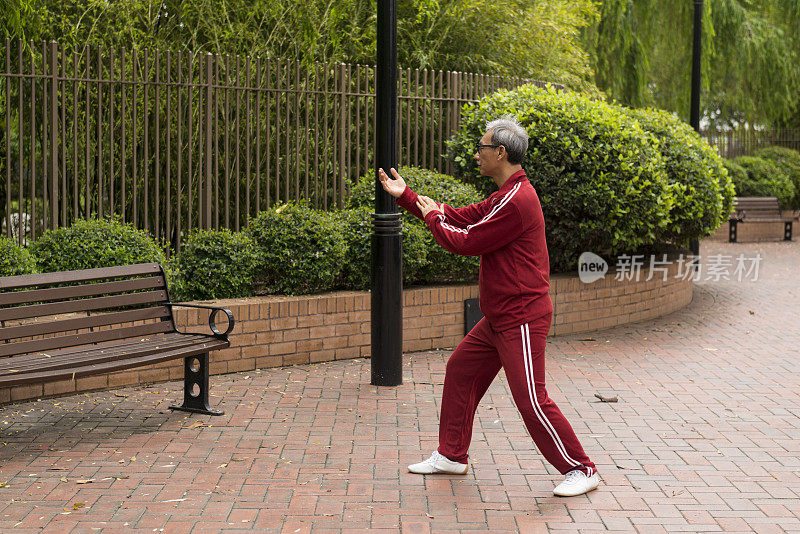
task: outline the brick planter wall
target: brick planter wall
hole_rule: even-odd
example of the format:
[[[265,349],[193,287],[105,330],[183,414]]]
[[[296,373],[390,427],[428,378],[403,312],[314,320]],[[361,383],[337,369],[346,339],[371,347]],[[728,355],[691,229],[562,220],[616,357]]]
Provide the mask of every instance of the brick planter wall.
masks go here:
[[[213,303],[231,309],[236,319],[230,348],[212,353],[211,374],[228,373],[277,366],[327,361],[370,356],[370,294],[365,292],[337,292],[327,294],[296,297],[262,297],[222,300]],[[652,318],[672,312],[692,301],[692,282],[675,279],[676,266],[672,264],[666,282],[659,277],[650,281],[618,282],[611,273],[603,279],[586,285],[574,275],[556,275],[552,276],[550,294],[556,308],[550,335],[562,335],[600,329]],[[453,347],[463,338],[463,301],[478,296],[477,284],[409,289],[404,291],[404,352],[410,352]],[[80,379],[0,389],[0,403],[47,396],[181,379],[183,375],[183,361],[177,360],[157,365]],[[175,309],[178,330],[208,332],[208,312],[200,310]]]

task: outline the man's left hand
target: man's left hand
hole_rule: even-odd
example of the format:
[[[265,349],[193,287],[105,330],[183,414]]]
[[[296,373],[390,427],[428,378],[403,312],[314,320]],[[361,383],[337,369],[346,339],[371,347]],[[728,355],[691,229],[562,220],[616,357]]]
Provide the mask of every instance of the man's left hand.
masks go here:
[[[424,219],[431,211],[436,211],[442,213],[440,206],[435,202],[429,198],[424,196],[420,196],[417,202],[417,206],[420,210]]]

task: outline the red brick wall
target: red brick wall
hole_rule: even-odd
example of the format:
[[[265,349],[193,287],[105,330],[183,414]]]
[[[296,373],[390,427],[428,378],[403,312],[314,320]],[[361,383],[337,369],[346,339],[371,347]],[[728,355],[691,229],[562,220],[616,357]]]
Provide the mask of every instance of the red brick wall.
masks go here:
[[[219,374],[277,366],[327,361],[370,356],[370,294],[365,292],[338,292],[320,295],[289,297],[271,296],[215,301],[216,305],[231,309],[236,319],[230,348],[212,353],[211,374]],[[685,306],[692,300],[692,282],[674,279],[674,264],[666,282],[659,278],[648,282],[617,282],[611,274],[591,284],[584,284],[574,276],[556,275],[552,277],[550,294],[554,303],[555,313],[550,335],[558,335],[595,330],[664,315]],[[404,290],[403,351],[408,352],[454,347],[463,337],[463,300],[479,296],[476,284],[412,289]],[[157,365],[80,379],[0,389],[0,403],[47,396],[181,379],[183,374],[183,362],[178,360]],[[176,308],[176,323],[181,331],[208,332],[208,311]]]

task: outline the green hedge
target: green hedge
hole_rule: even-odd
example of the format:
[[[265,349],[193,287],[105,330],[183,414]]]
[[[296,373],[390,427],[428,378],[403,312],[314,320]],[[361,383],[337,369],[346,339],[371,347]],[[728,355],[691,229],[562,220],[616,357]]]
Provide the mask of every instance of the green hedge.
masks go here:
[[[592,100],[577,93],[559,93],[552,89],[542,89],[527,85],[512,91],[500,91],[464,108],[459,129],[449,144],[458,177],[488,192],[494,188],[490,180],[480,175],[474,161],[474,147],[483,134],[487,121],[508,114],[518,119],[531,137],[523,165],[540,198],[544,212],[551,267],[554,271],[575,271],[578,256],[584,251],[610,256],[654,243],[669,230],[669,215],[675,202],[674,188],[670,186],[658,140],[653,134],[644,130],[623,108]]]
[[[35,258],[41,272],[48,272],[117,266],[131,264],[155,262],[164,264],[166,260],[164,252],[154,239],[146,232],[115,219],[91,219],[77,221],[70,226],[46,231],[41,237],[30,246],[30,251]]]
[[[790,209],[795,195],[795,187],[787,175],[783,172],[779,166],[772,161],[752,156],[742,156],[732,160],[746,170],[746,179],[735,183],[736,195],[743,197],[777,197],[779,205],[784,209]]]
[[[420,262],[418,274],[412,281],[429,283],[471,281],[477,278],[479,259],[475,257],[469,257],[452,254],[437,244],[424,222],[404,210],[402,219],[404,230],[410,237],[412,232],[423,238],[426,257],[422,261],[411,264],[416,268]],[[427,196],[440,203],[444,203],[456,207],[460,207],[482,201],[485,197],[473,187],[447,175],[413,167],[401,167],[398,171],[410,187],[419,194]],[[370,171],[353,186],[348,203],[349,208],[374,207],[374,172]]]
[[[347,254],[346,242],[334,214],[315,210],[305,204],[288,203],[262,212],[248,224],[245,231],[254,241],[256,248],[255,280],[269,293],[288,294],[304,294],[330,290],[337,285]]]
[[[231,298],[249,296],[253,294],[253,274],[257,258],[255,244],[248,234],[236,233],[224,229],[219,231],[207,230],[197,230],[191,233],[182,247],[180,253],[174,256],[170,264],[170,270],[173,275],[170,286],[174,300],[183,301],[187,300]]]
[[[26,248],[20,246],[7,238],[0,237],[0,276],[11,276],[36,273],[37,269],[35,259]]]
[[[371,288],[371,243],[373,227],[372,222],[373,208],[360,207],[336,212],[337,217],[346,242],[347,250],[347,258],[343,266],[342,279],[345,288],[365,290]],[[402,261],[403,279],[405,284],[411,284],[420,281],[421,272],[427,261],[426,232],[419,225],[411,224],[404,220],[402,232]]]
[[[687,124],[666,111],[651,109],[633,109],[627,111],[628,115],[659,140],[658,148],[663,156],[668,185],[672,188],[675,200],[669,215],[669,224],[658,237],[662,241],[688,245],[688,240],[712,235],[720,225],[728,220],[735,194],[732,182],[718,153]]]
[[[774,146],[761,149],[755,152],[755,156],[774,162],[787,176],[794,186],[795,192],[793,197],[786,207],[789,209],[800,209],[800,152],[789,148]]]

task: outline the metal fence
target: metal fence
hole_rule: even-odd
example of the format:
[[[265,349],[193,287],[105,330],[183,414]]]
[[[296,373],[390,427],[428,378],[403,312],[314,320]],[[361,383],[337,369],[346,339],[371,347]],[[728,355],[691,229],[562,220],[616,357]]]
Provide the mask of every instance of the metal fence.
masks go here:
[[[774,129],[764,130],[740,129],[724,132],[713,132],[705,131],[700,133],[711,145],[717,149],[720,155],[726,158],[733,158],[744,155],[749,155],[761,148],[772,146],[780,146],[794,149],[800,151],[800,129]]]
[[[307,65],[278,59],[92,48],[69,54],[56,43],[30,43],[6,40],[0,67],[0,173],[3,234],[25,244],[47,229],[67,225],[77,218],[117,215],[176,248],[191,228],[239,229],[257,212],[282,201],[303,199],[320,208],[342,207],[351,184],[371,167],[373,161],[375,66],[336,64]],[[403,69],[399,70],[399,163],[450,172],[444,142],[458,126],[462,105],[500,88],[511,88],[533,80],[446,71]]]

